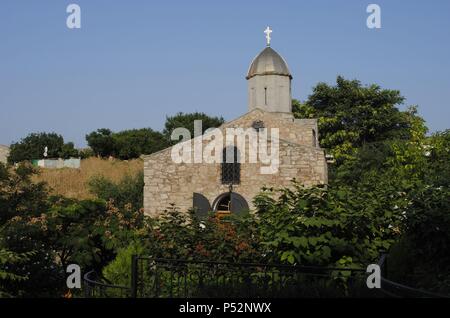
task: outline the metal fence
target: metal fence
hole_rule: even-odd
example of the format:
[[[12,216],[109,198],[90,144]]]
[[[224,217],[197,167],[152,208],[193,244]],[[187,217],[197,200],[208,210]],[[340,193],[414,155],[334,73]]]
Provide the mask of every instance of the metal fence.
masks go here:
[[[88,298],[100,297],[165,298],[189,298],[202,297],[211,298],[218,297],[222,298],[229,297],[265,297],[270,298],[285,297],[387,297],[438,298],[447,296],[407,286],[388,279],[387,255],[383,253],[378,264],[381,269],[381,289],[369,289],[366,284],[367,274],[365,269],[320,267],[316,266],[294,266],[274,264],[240,263],[163,259],[157,259],[133,255],[132,260],[130,286],[120,286],[112,284],[92,271],[84,275],[84,295]]]
[[[449,296],[444,295],[427,291],[420,289],[411,287],[388,279],[388,254],[382,254],[378,264],[381,270],[381,291],[389,297],[398,298],[448,298]]]
[[[367,297],[373,296],[376,292],[366,287],[366,276],[365,269],[317,267],[311,266],[293,266],[273,264],[241,263],[163,259],[156,259],[134,256],[132,261],[131,292],[131,297],[148,297],[153,298],[164,297],[175,298],[212,297],[346,297],[362,296]]]
[[[114,285],[102,278],[97,275],[95,271],[90,271],[84,275],[83,280],[83,284],[84,294],[85,298],[126,298],[131,297],[131,288],[126,286]]]

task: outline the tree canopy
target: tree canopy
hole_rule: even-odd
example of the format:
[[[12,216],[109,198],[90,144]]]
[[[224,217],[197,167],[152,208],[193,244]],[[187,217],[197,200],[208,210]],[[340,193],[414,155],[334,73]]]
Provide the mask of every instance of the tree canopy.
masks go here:
[[[194,120],[202,120],[202,134],[208,129],[218,127],[224,123],[224,119],[221,117],[212,117],[200,112],[190,113],[185,114],[185,113],[180,112],[173,116],[167,116],[165,126],[163,132],[167,139],[170,140],[170,137],[173,130],[177,128],[185,128],[189,130],[193,138],[194,136]],[[171,141],[172,144],[179,142],[177,141]]]
[[[10,153],[8,158],[8,162],[15,163],[28,160],[41,159],[45,158],[44,153],[47,146],[47,158],[63,158],[65,159],[78,156],[78,151],[74,148],[74,144],[72,142],[64,143],[64,139],[61,135],[54,133],[46,133],[32,133],[22,139],[18,142],[12,144],[10,148]]]
[[[149,128],[126,130],[115,133],[108,129],[103,128],[89,134],[86,137],[88,144],[96,156],[107,157],[111,156],[126,160],[136,158],[144,154],[150,154],[168,146],[168,143],[162,134]]]
[[[392,139],[401,139],[406,140],[411,138],[411,129],[415,122],[422,119],[417,116],[416,108],[412,107],[405,111],[400,111],[397,107],[404,102],[404,97],[396,90],[382,89],[378,84],[363,86],[359,80],[348,80],[338,75],[335,86],[331,86],[325,83],[320,83],[313,88],[313,92],[304,103],[294,100],[293,105],[294,115],[300,118],[318,118],[320,144],[334,155],[339,165],[344,159],[351,157],[356,149],[368,143],[377,142]]]
[[[163,132],[156,131],[149,128],[126,130],[118,132],[113,132],[109,129],[103,128],[86,135],[86,140],[96,156],[107,157],[111,156],[123,159],[130,159],[137,158],[141,155],[154,153],[176,143],[178,141],[172,141],[170,137],[174,128],[188,128],[191,132],[191,136],[194,137],[194,120],[202,120],[202,133],[208,128],[220,126],[224,121],[222,117],[211,117],[203,113],[191,113],[185,114],[180,112],[173,116],[167,117]]]

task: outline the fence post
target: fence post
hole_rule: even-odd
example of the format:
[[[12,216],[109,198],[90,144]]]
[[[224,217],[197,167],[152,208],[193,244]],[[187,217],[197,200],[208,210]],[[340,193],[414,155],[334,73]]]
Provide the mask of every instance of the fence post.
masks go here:
[[[131,298],[137,298],[137,287],[138,267],[138,259],[137,255],[132,254],[131,265],[131,285],[130,283],[131,289]]]

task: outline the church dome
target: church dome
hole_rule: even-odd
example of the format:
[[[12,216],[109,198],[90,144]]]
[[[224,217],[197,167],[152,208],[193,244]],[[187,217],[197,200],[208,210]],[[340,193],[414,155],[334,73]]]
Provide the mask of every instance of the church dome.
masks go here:
[[[252,62],[249,68],[246,78],[247,80],[257,75],[279,75],[292,77],[288,68],[286,61],[274,50],[268,46],[260,53],[256,57]]]

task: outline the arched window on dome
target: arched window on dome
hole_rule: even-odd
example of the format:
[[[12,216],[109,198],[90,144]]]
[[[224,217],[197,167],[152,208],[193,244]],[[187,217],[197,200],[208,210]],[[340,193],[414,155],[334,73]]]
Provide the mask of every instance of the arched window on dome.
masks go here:
[[[240,184],[240,161],[239,163],[240,154],[238,148],[234,146],[228,146],[223,149],[223,152],[221,168],[221,180],[222,184]],[[228,156],[228,161],[227,159]]]

